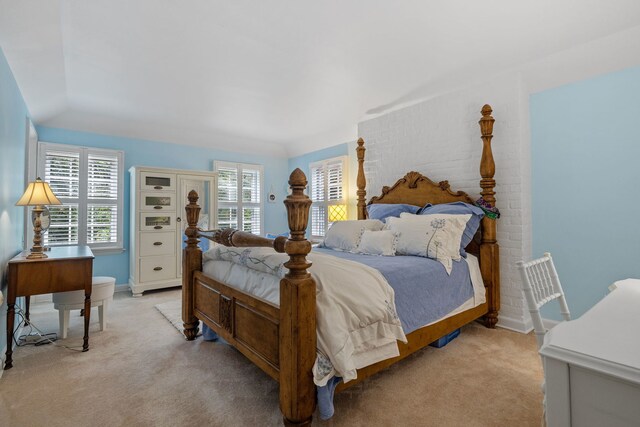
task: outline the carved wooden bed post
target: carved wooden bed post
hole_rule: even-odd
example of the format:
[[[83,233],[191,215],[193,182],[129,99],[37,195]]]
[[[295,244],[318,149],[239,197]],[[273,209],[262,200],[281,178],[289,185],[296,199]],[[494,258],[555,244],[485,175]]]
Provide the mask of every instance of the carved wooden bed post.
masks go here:
[[[306,256],[311,250],[311,244],[305,237],[311,200],[303,193],[308,181],[301,169],[295,169],[290,176],[289,183],[292,193],[284,201],[287,210],[290,236],[285,245],[285,251],[291,259],[284,265],[290,270],[280,283],[279,363],[280,367],[280,407],[283,414],[284,424],[288,426],[310,426],[315,406],[315,386],[313,381],[312,370],[316,356],[316,285],[307,270],[312,264],[306,261]]]
[[[199,322],[194,313],[194,290],[193,277],[194,271],[202,271],[202,251],[198,246],[199,240],[197,237],[197,224],[201,207],[197,204],[198,196],[196,192],[192,190],[188,195],[189,204],[186,207],[186,217],[188,224],[184,234],[187,236],[186,246],[183,250],[182,264],[182,314],[184,333],[187,340],[194,340],[198,333]]]
[[[499,284],[500,280],[499,263],[499,248],[497,241],[496,220],[485,217],[482,221],[482,238],[480,248],[480,267],[485,286],[489,289],[488,296],[488,312],[485,318],[485,325],[493,329],[497,323],[500,304]],[[482,116],[479,122],[483,143],[483,148],[480,167],[481,178],[480,183],[482,197],[491,207],[495,207],[495,182],[494,178],[495,170],[495,165],[492,153],[491,144],[494,119],[491,115],[493,109],[486,103],[481,110]]]
[[[360,137],[357,142],[358,147],[356,148],[357,154],[358,163],[357,184],[357,211],[358,219],[362,220],[367,218],[366,203],[366,180],[364,172],[364,159],[365,155],[364,140]]]

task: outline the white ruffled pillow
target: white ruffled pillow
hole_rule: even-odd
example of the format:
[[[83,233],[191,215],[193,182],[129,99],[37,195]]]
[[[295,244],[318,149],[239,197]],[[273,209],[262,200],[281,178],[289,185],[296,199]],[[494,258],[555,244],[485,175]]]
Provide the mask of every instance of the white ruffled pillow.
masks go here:
[[[360,242],[362,234],[366,230],[381,230],[385,224],[378,220],[350,220],[348,221],[335,221],[326,233],[322,246],[333,249],[352,252],[356,250]]]
[[[396,253],[400,255],[410,255],[421,256],[435,259],[443,264],[448,274],[452,271],[452,260],[460,260],[460,242],[465,228],[470,215],[437,214],[425,215],[417,215],[404,213],[398,218],[390,218],[387,222],[388,229],[399,234]]]
[[[373,231],[365,230],[362,235],[360,243],[357,249],[358,253],[370,255],[395,256],[397,239],[398,235],[392,231],[388,230]]]

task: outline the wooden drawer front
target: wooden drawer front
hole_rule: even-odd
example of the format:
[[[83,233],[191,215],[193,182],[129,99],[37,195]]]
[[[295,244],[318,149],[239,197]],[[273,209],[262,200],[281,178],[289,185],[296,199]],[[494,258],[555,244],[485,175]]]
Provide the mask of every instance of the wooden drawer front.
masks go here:
[[[141,172],[140,177],[140,189],[143,191],[175,191],[176,185],[176,175],[172,174],[152,172]]]
[[[152,257],[140,258],[140,282],[147,282],[171,279],[176,277],[176,262],[174,256],[156,256]]]
[[[155,213],[140,213],[140,231],[152,231],[156,232],[173,231],[176,229],[176,217],[175,212],[159,212]]]
[[[140,256],[175,255],[175,245],[176,243],[175,232],[145,232],[140,234]]]
[[[141,211],[161,212],[168,211],[176,211],[176,198],[175,193],[151,192],[141,192],[139,202]]]
[[[203,314],[218,327],[222,328],[220,320],[220,299],[221,297],[220,292],[199,281],[196,281],[194,291],[196,304],[195,309]]]
[[[243,345],[249,350],[262,358],[274,368],[279,367],[279,327],[277,321],[268,317],[251,307],[243,304],[237,300],[234,300],[235,304],[234,309],[234,335],[239,344]]]
[[[9,263],[9,274],[15,278],[16,292],[17,297],[28,295],[45,294],[55,292],[62,292],[85,289],[85,285],[91,283],[93,258],[83,260],[70,260],[48,261],[33,263]]]

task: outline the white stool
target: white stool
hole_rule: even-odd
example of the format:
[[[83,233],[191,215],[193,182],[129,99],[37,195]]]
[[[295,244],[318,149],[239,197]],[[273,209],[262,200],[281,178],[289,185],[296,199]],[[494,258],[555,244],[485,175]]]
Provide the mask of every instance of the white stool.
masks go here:
[[[85,296],[83,290],[78,290],[68,292],[54,293],[52,297],[55,309],[59,310],[59,334],[62,339],[67,338],[67,331],[69,324],[69,316],[70,310],[79,309],[84,309],[84,300]],[[106,311],[109,304],[113,299],[115,284],[115,278],[111,277],[106,277],[98,276],[92,278],[91,307],[98,306],[100,325],[100,331],[106,330]]]

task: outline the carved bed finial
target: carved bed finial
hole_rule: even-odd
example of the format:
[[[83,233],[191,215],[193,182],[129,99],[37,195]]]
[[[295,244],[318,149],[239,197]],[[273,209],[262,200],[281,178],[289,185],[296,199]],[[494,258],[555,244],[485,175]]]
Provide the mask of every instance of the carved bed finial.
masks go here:
[[[365,151],[363,138],[359,138],[357,142],[357,146],[356,150],[358,163],[357,184],[357,213],[358,219],[367,219],[366,202],[366,180],[364,172],[364,165]]]
[[[199,215],[201,209],[197,202],[199,198],[197,191],[191,190],[188,195],[189,203],[185,206],[186,212],[186,217],[188,225],[185,231],[187,238],[186,244],[188,248],[192,248],[196,247],[199,242],[197,238],[197,226]]]
[[[292,192],[284,201],[287,211],[291,236],[290,240],[296,241],[305,240],[305,235],[308,219],[308,212],[312,201],[303,193],[307,185],[307,180],[305,175],[301,169],[297,168],[290,174],[289,184]]]

